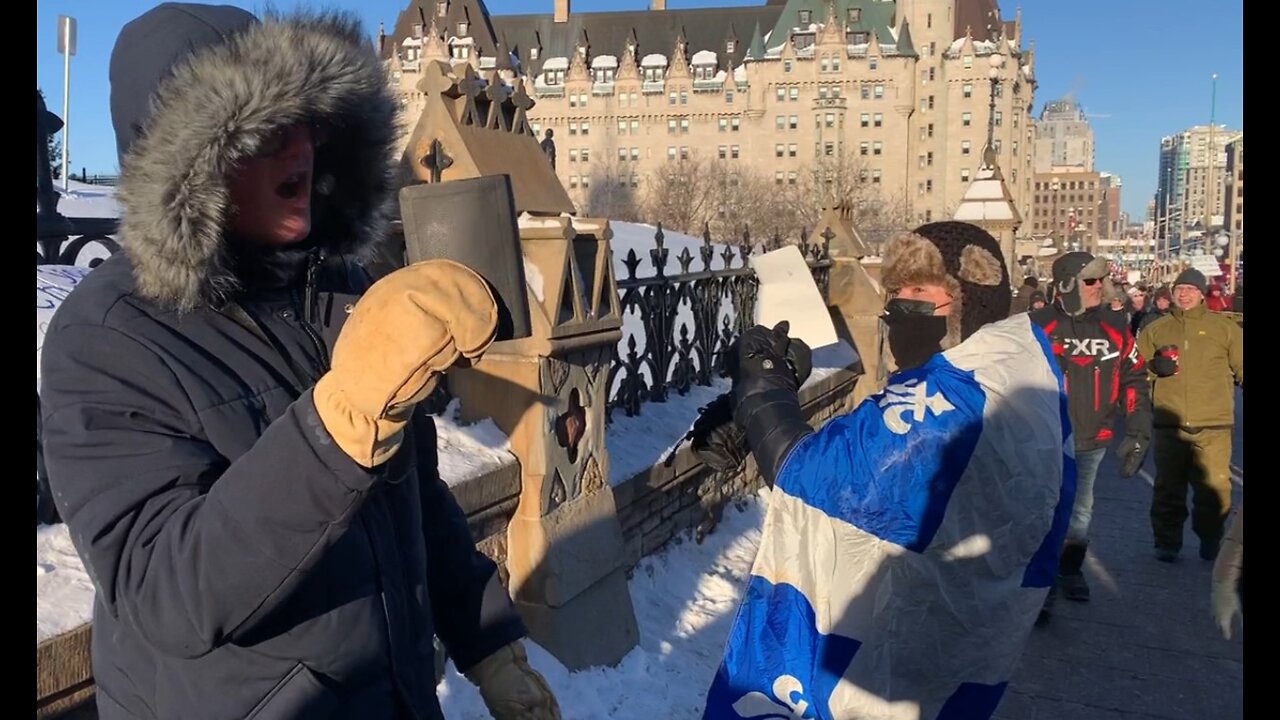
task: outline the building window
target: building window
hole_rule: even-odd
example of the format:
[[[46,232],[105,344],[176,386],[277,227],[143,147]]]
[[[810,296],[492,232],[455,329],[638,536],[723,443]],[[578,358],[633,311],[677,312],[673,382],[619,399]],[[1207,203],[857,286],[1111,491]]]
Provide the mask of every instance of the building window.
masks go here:
[[[830,70],[830,66],[828,56],[824,55],[821,59],[820,64],[822,73],[828,73]]]
[[[1018,140],[1017,142],[1016,140],[1012,142],[1012,152],[1015,157],[1018,153]]]
[[[882,154],[882,141],[876,141],[872,143],[873,151],[873,155],[878,156]]]
[[[727,157],[727,147],[722,145],[718,147],[718,158],[721,160],[725,160]]]
[[[863,141],[859,143],[859,154],[862,156],[867,156],[869,153],[869,149],[870,145],[868,141]]]
[[[877,100],[883,98],[884,90],[883,85],[878,84],[874,86],[874,95]]]
[[[793,158],[797,157],[797,144],[793,143],[788,145],[788,153],[789,157]]]
[[[791,60],[784,60],[784,73],[788,73],[792,72],[793,64]]]
[[[923,142],[926,138],[926,128],[922,125],[919,129],[919,139]]]
[[[785,147],[783,144],[775,144],[775,157],[780,158],[784,157]]]
[[[934,160],[934,153],[930,151],[926,154],[927,160],[927,165],[932,167]]]
[[[578,124],[575,122],[569,122],[569,134],[572,136],[578,134]]]
[[[798,101],[799,97],[798,87],[791,87],[789,90],[789,97],[792,102]]]
[[[688,99],[688,95],[686,91],[680,91],[680,105],[687,105]]]
[[[826,142],[823,149],[825,156],[830,157],[834,156],[835,152],[835,144],[832,142]]]
[[[1002,126],[1002,111],[996,110],[994,113],[994,126]]]
[[[570,175],[570,188],[575,190],[578,186],[579,182],[579,175]]]
[[[590,175],[583,175],[581,179],[581,186],[585,189],[589,187],[590,183]]]
[[[667,130],[669,134],[674,134],[677,130],[677,123],[676,119],[672,118],[667,120]]]
[[[789,171],[787,175],[787,181],[789,185],[796,185],[797,181],[798,175],[796,171]]]
[[[667,157],[670,162],[676,159],[676,147],[669,146],[667,149]]]
[[[578,152],[576,148],[574,148],[569,150],[569,159],[571,163],[576,163],[578,159]]]
[[[931,193],[933,189],[933,183],[931,179],[927,179],[926,182],[926,192]]]
[[[860,22],[861,18],[861,8],[851,8],[847,9],[848,21],[851,24]]]
[[[876,71],[878,67],[878,60],[875,58],[871,58],[869,61],[869,70]]]
[[[928,80],[928,71],[923,69],[920,71],[921,77],[921,84],[927,84]]]
[[[832,72],[839,72],[841,68],[840,60],[838,56],[834,56],[832,59]]]
[[[927,15],[927,21],[926,26],[931,29],[932,27],[932,14],[930,13],[928,14]]]
[[[617,120],[617,135],[626,135],[628,125],[626,120]]]
[[[969,155],[971,152],[971,141],[967,140],[961,141],[961,151],[962,155]]]
[[[960,171],[960,178],[962,182],[968,182],[970,178],[970,170],[966,168]]]
[[[739,159],[740,155],[740,149],[738,145],[733,145],[730,149],[730,157],[735,160]]]
[[[689,120],[686,118],[682,118],[680,121],[680,132],[683,134],[688,134],[689,130]]]
[[[734,40],[726,40],[726,52],[731,53],[735,52],[736,44]]]
[[[875,168],[872,172],[872,182],[878,185],[881,181],[881,170]]]
[[[826,113],[824,117],[825,123],[825,127],[830,128],[834,128],[835,124],[835,117],[833,113]]]
[[[632,161],[639,161],[640,157],[639,148],[637,147],[632,147],[630,151],[630,157]]]
[[[530,49],[530,60],[537,60],[539,56],[539,47],[534,47]]]
[[[964,69],[972,69],[973,65],[973,55],[966,55],[962,57],[962,65]]]
[[[923,154],[918,156],[918,167],[922,169],[925,168],[926,157]]]
[[[535,136],[541,135],[541,124],[535,122],[530,124],[531,130]]]
[[[632,135],[638,135],[640,128],[639,120],[634,119],[630,121],[630,129]]]
[[[935,109],[935,96],[929,95],[927,99],[929,111]]]
[[[928,129],[928,137],[931,138],[934,136],[934,123],[929,123],[927,127]]]
[[[445,17],[447,13],[447,2],[442,0],[439,2],[437,2],[437,17]]]
[[[869,127],[870,121],[870,117],[868,113],[862,113],[860,116],[860,125],[863,129]]]
[[[785,175],[783,171],[775,171],[775,184],[779,186],[783,185]]]
[[[962,125],[965,127],[970,127],[972,123],[972,113],[968,112],[962,112]]]
[[[638,107],[638,98],[637,94],[633,92],[629,94],[630,104],[634,107]]]
[[[928,106],[927,99],[921,98],[920,109],[921,113],[927,112]]]
[[[623,162],[627,160],[627,148],[618,148],[617,157],[618,161]]]
[[[777,87],[775,95],[778,102],[784,102],[786,99],[786,89],[782,87]]]
[[[1002,147],[1002,143],[1000,139],[994,139],[993,142],[993,148],[994,152],[998,154],[1001,153]]]
[[[457,24],[458,36],[466,36],[468,32],[469,26],[469,22],[460,22]]]
[[[740,122],[739,118],[731,118],[731,131],[736,132],[740,130]]]
[[[811,24],[812,20],[812,14],[810,10],[799,10],[799,22],[802,26]]]
[[[874,113],[874,126],[878,128],[882,127],[883,123],[883,113]]]
[[[785,129],[786,125],[786,119],[784,115],[779,115],[775,117],[776,123],[776,129],[781,130]]]
[[[585,163],[589,161],[589,148],[581,148],[580,155],[581,161]]]
[[[789,128],[792,130],[798,130],[798,116],[792,114],[789,118]]]
[[[689,151],[687,146],[681,146],[680,149],[680,160],[688,160],[689,156]]]
[[[729,90],[725,90],[724,96],[726,104],[733,104],[734,95],[733,91]]]
[[[825,86],[821,86],[819,89],[819,99],[826,99],[828,96],[828,88]]]
[[[668,95],[669,105],[675,106],[677,102],[677,93],[673,91]]]
[[[718,121],[718,132],[726,132],[728,128],[728,120],[725,118],[720,118]]]
[[[866,100],[870,99],[870,87],[864,85],[860,89],[860,97],[862,100]]]
[[[965,83],[962,87],[963,98],[971,98],[972,96],[973,85],[970,83]]]

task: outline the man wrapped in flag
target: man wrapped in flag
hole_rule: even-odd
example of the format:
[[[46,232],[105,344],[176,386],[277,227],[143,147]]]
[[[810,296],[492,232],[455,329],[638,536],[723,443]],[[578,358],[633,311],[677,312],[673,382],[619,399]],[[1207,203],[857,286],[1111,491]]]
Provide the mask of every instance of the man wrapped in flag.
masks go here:
[[[774,487],[756,564],[706,703],[705,719],[812,718],[850,720],[972,720],[992,717],[1053,579],[1074,494],[1074,460],[1060,371],[1042,331],[1023,314],[1006,320],[1010,301],[1008,276],[998,244],[988,233],[971,224],[940,221],[897,236],[888,243],[883,279],[889,297],[884,318],[889,348],[898,369],[884,390],[815,432],[804,422],[797,394],[799,384],[789,359],[802,355],[783,327],[751,329],[738,342],[733,412],[763,475]]]

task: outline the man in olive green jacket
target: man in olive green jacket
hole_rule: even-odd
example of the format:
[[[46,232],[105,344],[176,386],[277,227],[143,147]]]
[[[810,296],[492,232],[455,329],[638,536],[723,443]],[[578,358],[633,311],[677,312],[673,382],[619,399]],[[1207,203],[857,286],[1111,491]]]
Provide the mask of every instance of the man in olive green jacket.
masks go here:
[[[1188,483],[1192,489],[1192,529],[1200,540],[1200,557],[1212,561],[1216,556],[1231,503],[1230,463],[1234,414],[1234,384],[1243,385],[1243,330],[1232,318],[1206,310],[1204,299],[1207,283],[1203,274],[1190,268],[1179,275],[1174,283],[1174,306],[1170,314],[1151,323],[1138,335],[1138,348],[1154,377],[1152,394],[1156,474],[1151,512],[1157,559],[1167,562],[1175,561],[1182,546],[1183,526],[1188,514],[1186,499]]]

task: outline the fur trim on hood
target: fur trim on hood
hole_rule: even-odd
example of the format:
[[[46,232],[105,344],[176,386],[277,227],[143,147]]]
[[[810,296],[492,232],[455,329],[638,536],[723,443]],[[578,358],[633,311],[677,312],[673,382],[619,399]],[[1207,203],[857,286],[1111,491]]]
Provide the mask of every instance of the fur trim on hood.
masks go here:
[[[201,305],[220,305],[240,291],[246,274],[236,271],[237,258],[223,233],[231,211],[226,177],[239,162],[250,157],[277,131],[304,120],[331,127],[331,140],[316,150],[312,205],[312,232],[305,245],[347,255],[371,247],[386,231],[392,195],[396,105],[383,68],[359,22],[348,14],[307,14],[271,16],[181,59],[143,102],[151,103],[139,137],[124,152],[120,185],[122,245],[132,261],[138,294],[163,306],[183,312]],[[126,33],[120,35],[115,54],[139,53],[134,63],[145,63],[145,50],[128,51]]]

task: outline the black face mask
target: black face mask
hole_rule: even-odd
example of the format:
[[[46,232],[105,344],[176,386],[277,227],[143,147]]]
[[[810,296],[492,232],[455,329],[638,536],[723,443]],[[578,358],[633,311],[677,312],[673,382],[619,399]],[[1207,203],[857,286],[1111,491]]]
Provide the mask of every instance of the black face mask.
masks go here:
[[[888,302],[882,319],[888,328],[887,336],[889,348],[900,371],[920,367],[931,357],[942,350],[941,343],[947,332],[947,316],[933,316],[936,306],[931,302],[896,299]]]

